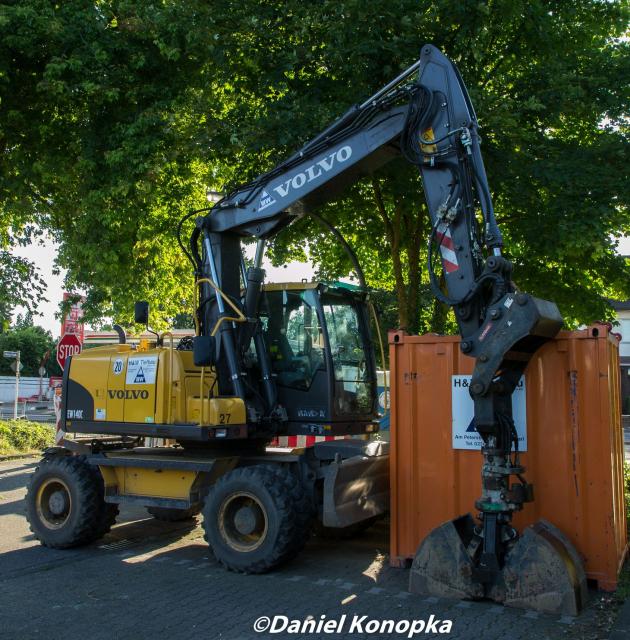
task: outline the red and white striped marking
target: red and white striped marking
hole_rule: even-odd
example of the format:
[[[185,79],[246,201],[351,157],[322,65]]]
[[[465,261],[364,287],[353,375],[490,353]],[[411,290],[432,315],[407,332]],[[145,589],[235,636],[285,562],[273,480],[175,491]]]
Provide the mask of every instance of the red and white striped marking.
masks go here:
[[[354,437],[352,436],[306,436],[302,435],[298,436],[292,435],[294,436],[281,436],[274,438],[268,446],[270,447],[293,448],[302,448],[311,446],[319,442],[330,441],[338,439],[344,439]],[[353,436],[357,438],[362,436]]]
[[[446,272],[450,273],[459,269],[458,261],[456,255],[453,241],[451,235],[450,228],[445,223],[441,223],[438,227],[436,236],[439,243],[443,266]]]

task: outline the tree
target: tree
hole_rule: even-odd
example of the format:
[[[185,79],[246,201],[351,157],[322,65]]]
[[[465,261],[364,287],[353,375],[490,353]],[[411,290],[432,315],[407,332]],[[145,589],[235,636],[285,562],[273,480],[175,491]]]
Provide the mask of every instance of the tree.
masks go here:
[[[42,299],[45,286],[33,263],[25,259],[12,255],[8,251],[0,249],[0,333],[9,329],[12,311],[16,306],[21,305],[31,312],[35,310],[38,301]]]
[[[60,263],[68,269],[68,287],[86,288],[88,320],[109,315],[122,322],[131,318],[134,297],[151,301],[156,325],[191,307],[192,281],[175,241],[174,225],[183,212],[205,205],[205,188],[245,181],[277,163],[354,103],[370,94],[417,58],[424,41],[436,43],[458,64],[472,95],[483,129],[483,148],[498,215],[519,284],[532,293],[556,299],[571,324],[608,315],[607,297],[630,297],[628,265],[614,254],[615,237],[630,230],[628,211],[628,85],[618,80],[629,76],[627,0],[531,0],[445,0],[439,3],[388,0],[305,3],[218,0],[210,6],[197,0],[164,3],[105,1],[92,4],[26,0],[4,5],[0,14],[0,177],[0,219],[3,228],[23,229],[32,222],[51,230],[62,246]],[[418,179],[408,167],[390,165],[326,207],[324,213],[358,249],[371,286],[396,293],[400,324],[411,330],[445,328],[445,311],[429,296],[424,266],[428,222]],[[309,255],[327,278],[348,274],[350,266],[335,241],[307,218],[277,237],[271,250],[275,262]]]
[[[18,323],[10,330],[0,335],[0,353],[6,350],[14,351],[19,350],[21,362],[24,366],[21,375],[26,376],[39,376],[39,368],[43,365],[46,370],[46,376],[62,374],[55,358],[56,345],[50,332],[39,326],[35,326],[27,319]],[[5,358],[0,358],[0,375],[15,375],[10,366],[13,361]]]
[[[207,168],[200,165],[198,155],[186,155],[188,144],[182,136],[185,114],[180,105],[201,81],[200,41],[208,39],[196,6],[181,2],[158,4],[142,2],[54,3],[43,0],[31,0],[3,5],[0,11],[1,42],[0,47],[0,139],[2,143],[0,193],[3,226],[22,230],[31,222],[49,230],[61,246],[59,265],[68,269],[67,289],[87,288],[88,320],[110,315],[123,321],[131,319],[134,298],[147,298],[163,317],[174,317],[191,298],[192,280],[174,240],[174,227],[179,216],[204,199]]]
[[[557,300],[570,324],[610,316],[607,298],[628,296],[628,265],[614,253],[615,237],[628,231],[628,146],[627,141],[628,85],[617,80],[629,74],[628,42],[617,39],[627,27],[627,3],[590,2],[498,2],[445,2],[438,5],[403,2],[326,4],[326,10],[297,7],[287,19],[257,16],[254,27],[243,18],[243,30],[234,29],[226,47],[243,50],[229,70],[234,78],[244,77],[238,90],[270,85],[266,94],[278,97],[271,106],[253,106],[250,117],[235,118],[236,134],[244,147],[258,151],[252,157],[278,157],[259,148],[262,141],[294,134],[295,146],[304,141],[302,131],[315,132],[354,101],[369,94],[417,56],[419,38],[437,43],[455,60],[468,84],[484,130],[484,151],[499,219],[506,235],[507,255],[515,261],[517,280],[528,291]],[[370,285],[395,284],[401,324],[410,329],[443,328],[445,313],[438,305],[426,305],[426,274],[420,275],[419,261],[425,261],[426,216],[416,180],[395,181],[398,170],[386,169],[379,177],[356,187],[352,195],[330,205],[325,212],[363,254]],[[346,274],[350,266],[333,240],[307,220],[289,229],[274,245],[277,262],[305,255],[304,238],[310,239],[310,254],[325,275]],[[282,33],[283,22],[297,18],[319,46],[300,47],[307,37],[294,46],[275,46],[264,33]],[[282,120],[282,135],[272,136]],[[253,92],[238,104],[249,104]]]

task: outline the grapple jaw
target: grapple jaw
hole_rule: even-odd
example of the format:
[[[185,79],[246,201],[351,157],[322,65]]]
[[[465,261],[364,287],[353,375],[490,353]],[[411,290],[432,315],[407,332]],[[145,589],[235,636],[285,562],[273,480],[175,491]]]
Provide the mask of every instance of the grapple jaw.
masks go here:
[[[525,529],[507,556],[503,570],[504,588],[497,593],[498,599],[506,605],[521,608],[534,609],[542,612],[576,616],[587,603],[587,583],[583,564],[577,551],[565,535],[556,527],[544,519]]]
[[[587,596],[586,577],[581,559],[572,544],[555,526],[543,519],[529,527],[508,546],[503,565],[492,583],[483,584],[475,579],[479,548],[473,519],[469,514],[438,526],[420,544],[411,568],[409,590],[417,594],[460,599],[490,599],[508,606],[561,615],[577,615],[586,604]]]
[[[410,574],[409,590],[413,593],[440,597],[462,599],[479,599],[484,597],[484,588],[482,584],[473,580],[475,564],[468,550],[474,534],[474,520],[469,514],[443,524],[432,531],[421,543],[414,558]]]

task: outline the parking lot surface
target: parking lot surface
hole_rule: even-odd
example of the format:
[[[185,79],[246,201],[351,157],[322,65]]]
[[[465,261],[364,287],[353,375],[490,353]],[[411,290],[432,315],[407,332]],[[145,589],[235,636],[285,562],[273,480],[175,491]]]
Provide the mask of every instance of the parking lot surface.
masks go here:
[[[388,567],[387,522],[380,523],[356,540],[335,542],[312,538],[304,552],[291,563],[270,574],[249,576],[228,572],[214,561],[197,523],[164,524],[149,517],[143,509],[124,509],[111,535],[85,548],[64,551],[42,548],[31,534],[24,516],[25,486],[36,465],[35,458],[0,462],[0,638],[23,639],[38,638],[63,639],[221,638],[226,640],[284,638],[408,638],[409,632],[379,626],[385,619],[400,623],[398,629],[406,629],[405,621],[435,622],[430,631],[442,628],[443,620],[453,621],[449,637],[465,640],[598,639],[607,637],[607,617],[599,608],[600,597],[594,594],[589,608],[577,618],[544,615],[501,607],[490,602],[462,602],[416,596],[407,592],[408,570]],[[275,629],[286,629],[272,634],[269,628],[256,632],[276,616],[287,617],[274,619]],[[310,616],[313,622],[293,633]],[[422,631],[412,637],[421,638],[433,635]]]

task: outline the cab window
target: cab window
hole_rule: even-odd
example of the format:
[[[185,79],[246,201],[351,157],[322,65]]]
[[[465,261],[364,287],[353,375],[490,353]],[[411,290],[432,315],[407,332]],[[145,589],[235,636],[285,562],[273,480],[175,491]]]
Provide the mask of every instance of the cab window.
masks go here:
[[[361,330],[360,318],[356,306],[350,300],[343,297],[323,294],[322,299],[323,311],[327,329],[335,377],[335,414],[340,415],[365,414],[372,411],[372,382],[366,356],[366,332]]]
[[[278,385],[300,389],[309,389],[316,371],[325,369],[324,337],[316,309],[305,301],[303,292],[274,291],[266,293],[266,317],[263,321],[264,332],[269,350],[272,367]]]

